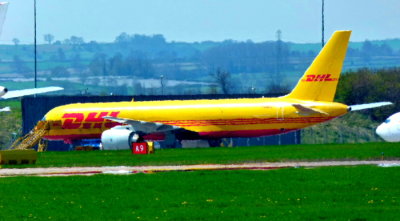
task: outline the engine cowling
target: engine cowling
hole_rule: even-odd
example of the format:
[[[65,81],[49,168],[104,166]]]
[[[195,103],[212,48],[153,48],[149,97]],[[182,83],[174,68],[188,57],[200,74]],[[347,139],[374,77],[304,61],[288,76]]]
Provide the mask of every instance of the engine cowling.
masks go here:
[[[381,138],[388,142],[400,142],[400,112],[399,112],[392,115],[388,118],[381,124],[377,127],[376,132]]]
[[[8,92],[8,89],[2,86],[0,86],[0,97],[4,95]]]
[[[139,137],[132,129],[130,126],[117,126],[103,132],[101,136],[101,148],[99,149],[106,150],[124,150],[131,149],[131,144],[132,142],[136,142]]]

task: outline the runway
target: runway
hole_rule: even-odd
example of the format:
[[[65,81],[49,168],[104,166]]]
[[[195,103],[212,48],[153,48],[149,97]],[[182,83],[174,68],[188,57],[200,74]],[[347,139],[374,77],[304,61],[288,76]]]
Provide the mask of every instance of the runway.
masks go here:
[[[301,168],[305,167],[308,168],[332,166],[347,166],[370,165],[375,165],[384,167],[395,166],[400,166],[400,160],[381,160],[377,161],[312,161],[290,162],[270,162],[256,163],[234,164],[210,164],[188,165],[153,166],[115,166],[93,167],[61,167],[39,168],[10,169],[6,168],[0,169],[0,177],[25,176],[67,176],[84,175],[107,174],[126,174],[149,173],[153,173],[175,171],[192,171],[227,170],[269,170],[287,168]]]

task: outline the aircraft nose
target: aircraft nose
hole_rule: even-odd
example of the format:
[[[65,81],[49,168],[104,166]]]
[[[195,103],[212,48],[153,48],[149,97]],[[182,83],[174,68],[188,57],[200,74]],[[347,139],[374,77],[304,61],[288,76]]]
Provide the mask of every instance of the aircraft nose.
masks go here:
[[[381,137],[383,138],[384,137],[386,133],[386,129],[384,125],[383,124],[379,125],[376,129],[376,134],[377,134]]]
[[[0,86],[0,97],[4,95],[8,92],[8,89],[5,87]]]
[[[389,125],[384,123],[377,127],[376,132],[382,139],[388,142],[399,142],[400,140],[400,136],[399,138],[400,131],[396,131],[393,127],[393,125]]]

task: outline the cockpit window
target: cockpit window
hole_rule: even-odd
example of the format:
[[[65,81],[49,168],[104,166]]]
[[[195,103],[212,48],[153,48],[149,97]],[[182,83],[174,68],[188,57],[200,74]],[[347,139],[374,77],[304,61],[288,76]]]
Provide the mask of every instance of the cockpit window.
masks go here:
[[[390,121],[390,119],[386,119],[385,122],[385,123],[389,123]]]

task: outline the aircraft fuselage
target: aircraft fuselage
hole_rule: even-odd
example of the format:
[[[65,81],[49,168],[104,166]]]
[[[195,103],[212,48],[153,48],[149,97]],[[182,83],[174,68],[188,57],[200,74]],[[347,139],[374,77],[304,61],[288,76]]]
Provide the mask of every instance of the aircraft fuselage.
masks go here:
[[[96,138],[100,138],[102,132],[120,124],[102,118],[108,116],[138,120],[146,122],[156,122],[175,126],[194,133],[198,136],[178,136],[179,139],[238,137],[253,137],[280,134],[300,129],[338,117],[348,112],[348,106],[339,103],[331,102],[308,101],[285,98],[280,98],[233,99],[205,100],[152,101],[140,102],[80,103],[60,106],[48,112],[45,117],[46,121],[50,122],[50,129],[45,138],[51,140],[63,140],[67,142],[74,140]],[[322,113],[303,113],[292,105],[297,104],[320,110]],[[160,134],[148,134],[145,139],[163,139]]]

